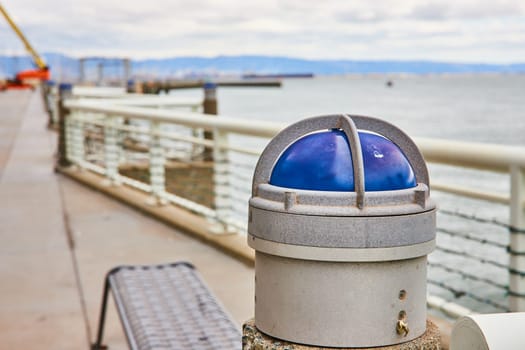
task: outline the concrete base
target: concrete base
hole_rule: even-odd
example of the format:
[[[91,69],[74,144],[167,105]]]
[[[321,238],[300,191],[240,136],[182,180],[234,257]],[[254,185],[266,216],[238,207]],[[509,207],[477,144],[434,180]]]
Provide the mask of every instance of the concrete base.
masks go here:
[[[243,324],[243,335],[242,340],[243,346],[242,350],[311,350],[334,349],[332,348],[323,348],[291,343],[274,338],[260,332],[255,326],[254,320],[252,319]],[[383,347],[365,348],[351,348],[363,350],[369,349],[378,350],[441,350],[440,335],[438,328],[432,322],[427,320],[427,330],[422,336],[412,341],[401,344]]]

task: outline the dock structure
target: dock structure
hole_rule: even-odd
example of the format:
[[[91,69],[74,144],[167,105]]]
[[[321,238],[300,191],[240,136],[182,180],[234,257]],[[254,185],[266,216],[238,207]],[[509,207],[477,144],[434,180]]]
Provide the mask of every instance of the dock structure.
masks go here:
[[[207,82],[207,81],[199,79],[197,80],[172,80],[166,81],[136,82],[132,89],[136,92],[155,94],[162,92],[168,93],[172,90],[194,88],[203,88]],[[213,80],[213,83],[218,86],[225,87],[281,87],[282,83],[281,79],[277,78],[252,78],[248,79],[225,79]]]
[[[0,94],[0,103],[3,112],[0,121],[0,256],[0,343],[3,349],[86,349],[95,337],[104,277],[108,270],[117,265],[162,263],[184,260],[191,261],[199,270],[213,291],[240,325],[253,315],[253,268],[230,257],[209,246],[187,236],[181,231],[165,225],[53,171],[57,133],[46,128],[47,120],[39,94],[25,91],[14,91]],[[111,349],[126,349],[127,345],[116,312],[110,309],[105,338]]]
[[[45,109],[39,94],[21,91],[0,94],[3,117],[0,121],[0,237],[3,243],[0,249],[2,262],[0,292],[0,342],[10,348],[50,347],[61,349],[84,347],[94,336],[103,276],[112,266],[126,264],[150,264],[184,260],[192,261],[239,324],[253,317],[253,252],[246,245],[247,204],[255,162],[261,153],[261,138],[272,138],[286,124],[207,114],[202,101],[181,100],[174,96],[148,96],[107,89],[92,91],[73,89],[73,98],[59,103],[55,95],[47,96]],[[469,207],[454,211],[443,207],[438,214],[449,218],[437,222],[458,224],[471,231],[463,232],[457,227],[437,227],[438,234],[473,245],[480,244],[491,253],[489,258],[438,242],[436,258],[430,256],[428,285],[454,294],[448,298],[445,293],[427,295],[427,305],[455,319],[473,312],[471,305],[480,306],[480,310],[525,311],[525,259],[523,254],[525,206],[525,150],[519,147],[417,138],[416,142],[428,162],[509,174],[510,184],[508,193],[488,191],[463,184],[432,183],[432,190],[462,198],[505,204],[509,215],[508,222],[469,214]],[[125,343],[114,313],[110,313],[106,342],[114,348]],[[65,138],[63,154],[71,165],[54,168],[58,134]],[[56,125],[59,119],[60,105],[68,112],[63,124],[63,134],[46,129],[47,124]],[[471,263],[489,265],[495,270],[495,281],[483,275],[484,270],[468,270]],[[498,298],[482,293],[486,290],[461,283],[466,280],[487,285],[497,290]],[[99,194],[106,194],[156,219],[151,219]],[[446,343],[450,325],[435,320]],[[206,149],[212,149],[213,162],[203,159]],[[233,260],[217,250],[222,250],[239,259]],[[206,139],[205,132],[213,132],[213,139]],[[502,236],[510,238],[508,244],[500,242]],[[437,269],[447,274],[432,275]],[[52,115],[44,116],[48,106]],[[79,181],[96,191],[80,186]],[[462,303],[469,298],[470,305]],[[478,236],[489,233],[492,237]]]

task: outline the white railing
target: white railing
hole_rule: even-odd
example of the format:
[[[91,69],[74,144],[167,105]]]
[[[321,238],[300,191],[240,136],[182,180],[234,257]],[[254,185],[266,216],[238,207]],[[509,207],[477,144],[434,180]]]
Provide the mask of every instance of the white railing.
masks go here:
[[[285,124],[199,114],[200,101],[177,100],[170,97],[139,97],[129,94],[118,98],[100,99],[73,98],[65,103],[71,112],[67,119],[67,144],[69,160],[79,168],[93,171],[105,176],[109,184],[123,184],[134,187],[151,194],[153,204],[173,203],[199,214],[216,223],[217,232],[246,231],[247,202],[251,189],[251,177],[256,160],[266,142],[283,128]],[[510,191],[504,193],[448,183],[439,183],[439,179],[432,178],[432,189],[464,197],[507,205],[509,219],[505,227],[509,230],[509,244],[494,243],[494,247],[506,248],[504,259],[508,259],[508,263],[492,262],[496,267],[507,269],[509,286],[491,283],[508,294],[508,309],[512,311],[524,311],[525,305],[525,148],[518,147],[450,141],[422,138],[414,138],[429,163],[508,174],[510,183]],[[167,189],[167,160],[191,164],[198,161],[204,147],[213,149],[214,161],[211,165],[213,203],[204,204]],[[429,306],[439,309],[453,317],[458,317],[471,311],[437,296],[429,296]],[[118,166],[136,161],[147,165],[150,176],[150,181],[142,181],[123,175]],[[480,273],[473,274],[461,272],[464,267],[444,266],[438,262],[433,265],[477,282],[492,282]],[[435,283],[457,295],[465,295],[484,302],[473,293],[462,291],[443,282]],[[484,244],[492,241],[469,234],[459,233],[460,238]],[[131,139],[142,145],[142,151],[133,151],[125,147],[125,138]],[[491,223],[489,219],[471,217],[458,213],[464,219]],[[203,139],[203,130],[213,130],[214,140]],[[456,255],[462,252],[446,246],[441,252]],[[490,294],[483,299],[490,305],[499,305],[492,302]],[[472,255],[481,263],[492,260]]]

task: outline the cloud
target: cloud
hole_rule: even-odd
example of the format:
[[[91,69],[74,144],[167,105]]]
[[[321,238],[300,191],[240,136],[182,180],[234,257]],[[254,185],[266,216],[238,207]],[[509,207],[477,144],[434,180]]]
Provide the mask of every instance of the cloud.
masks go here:
[[[490,62],[523,61],[525,54],[525,2],[514,0],[481,3],[473,0],[381,0],[368,2],[340,0],[310,1],[298,0],[128,0],[124,2],[117,0],[45,0],[2,0],[5,6],[39,51],[58,51],[78,55],[121,55],[139,58],[190,55],[264,54],[310,58],[351,58],[444,59],[454,61],[485,61]],[[20,45],[12,33],[5,30],[5,23],[0,22],[0,53],[15,47],[20,50]]]
[[[431,2],[418,4],[413,9],[406,17],[414,19],[429,20],[467,19],[474,20],[493,18],[502,18],[522,16],[525,14],[525,6],[522,1],[510,1],[488,2],[482,4],[478,1],[460,1],[456,2],[432,1]]]
[[[450,8],[448,4],[440,3],[426,3],[428,4],[417,5],[413,10],[407,17],[408,18],[418,19],[423,20],[441,20],[445,19],[450,16],[449,12]]]
[[[389,19],[387,13],[381,11],[373,10],[368,11],[354,11],[344,12],[336,15],[337,19],[343,22],[358,22],[356,23],[365,22],[376,22],[383,21]]]

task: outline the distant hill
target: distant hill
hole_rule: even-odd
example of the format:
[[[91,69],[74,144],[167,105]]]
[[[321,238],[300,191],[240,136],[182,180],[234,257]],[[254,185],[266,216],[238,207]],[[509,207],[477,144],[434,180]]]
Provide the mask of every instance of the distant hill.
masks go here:
[[[155,71],[163,75],[169,75],[179,71],[236,73],[238,74],[247,73],[271,74],[286,73],[342,74],[357,73],[413,73],[417,74],[436,73],[465,73],[488,72],[525,72],[525,64],[498,65],[494,64],[469,64],[423,61],[396,61],[392,60],[376,61],[341,60],[310,60],[294,58],[258,56],[220,56],[212,58],[192,57],[157,59],[134,61],[134,70],[139,71]]]
[[[366,60],[310,60],[297,58],[265,56],[219,56],[210,58],[202,57],[179,57],[160,59],[132,60],[132,72],[135,77],[154,78],[225,75],[256,74],[276,74],[309,73],[320,75],[328,75],[358,73],[364,74],[375,73],[411,73],[415,74],[444,73],[521,73],[525,72],[525,63],[504,65],[475,63],[471,64],[424,61],[409,61],[387,60],[370,61]],[[74,80],[78,78],[79,64],[77,59],[61,54],[52,53],[43,55],[52,69],[53,75],[57,80]],[[0,76],[13,76],[16,71],[32,67],[30,57],[12,57],[0,56]],[[123,69],[115,64],[115,60],[105,59],[104,75],[119,77]],[[86,68],[87,77],[95,77],[97,73],[97,62],[91,62]]]

